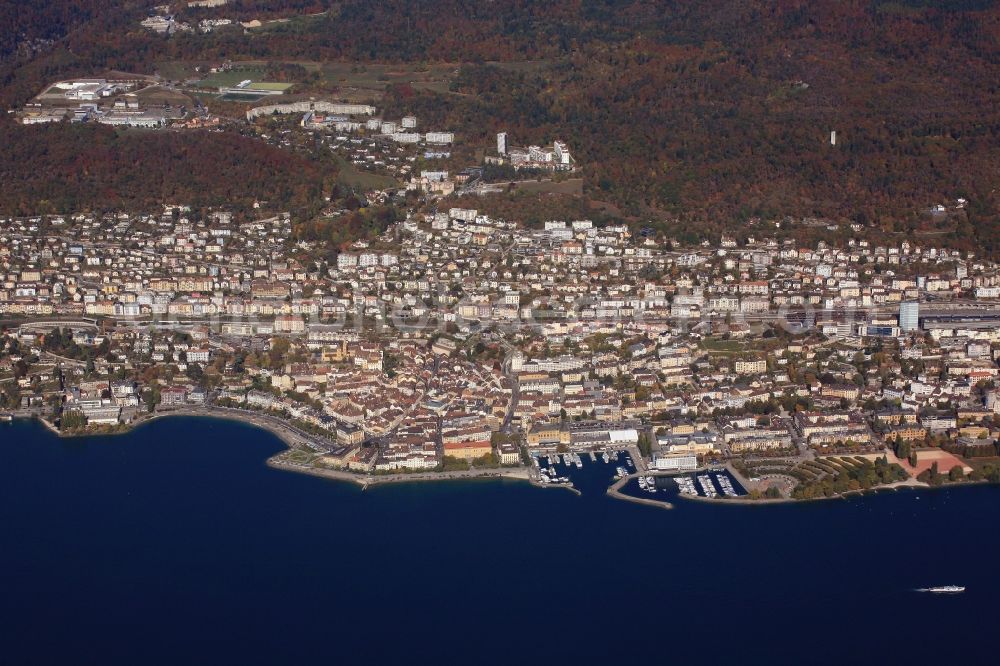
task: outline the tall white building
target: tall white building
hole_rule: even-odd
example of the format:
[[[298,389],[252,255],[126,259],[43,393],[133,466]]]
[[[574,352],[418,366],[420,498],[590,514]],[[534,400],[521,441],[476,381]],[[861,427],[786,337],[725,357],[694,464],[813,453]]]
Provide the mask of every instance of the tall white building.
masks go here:
[[[899,320],[899,327],[904,332],[909,332],[919,329],[919,302],[915,301],[905,301],[900,303]]]
[[[555,160],[561,164],[569,164],[571,160],[571,156],[566,144],[560,141],[555,141],[553,144],[553,151],[555,156]]]
[[[507,152],[507,132],[502,132],[497,134],[497,151],[499,155],[505,155]]]

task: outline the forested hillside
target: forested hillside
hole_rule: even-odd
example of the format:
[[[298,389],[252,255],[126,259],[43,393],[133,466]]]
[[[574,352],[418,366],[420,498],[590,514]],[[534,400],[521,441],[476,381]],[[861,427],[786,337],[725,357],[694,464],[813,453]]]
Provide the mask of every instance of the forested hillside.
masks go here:
[[[157,210],[165,203],[248,208],[256,201],[279,202],[282,208],[303,212],[314,210],[320,202],[324,184],[323,176],[311,162],[297,155],[268,146],[262,142],[228,133],[204,132],[172,133],[149,131],[119,133],[107,127],[71,125],[24,126],[0,122],[0,214],[28,215],[36,213],[118,209]]]
[[[91,14],[71,12],[68,0],[45,3],[61,27],[47,31],[18,19],[32,35],[66,35],[40,52],[29,54],[5,41],[0,69],[0,102],[20,104],[51,77],[112,68],[153,73],[156,61],[240,59],[431,63],[450,62],[461,68],[448,92],[395,87],[381,103],[391,113],[414,112],[429,124],[454,128],[465,142],[488,146],[493,132],[506,129],[515,143],[567,140],[583,168],[586,198],[611,204],[629,218],[649,217],[700,231],[738,228],[752,218],[814,217],[879,226],[886,234],[930,233],[954,243],[1000,250],[1000,221],[995,190],[1000,174],[1000,9],[993,0],[651,0],[382,0],[240,0],[218,9],[180,9],[182,19],[224,15],[244,19],[322,14],[256,31],[222,30],[206,35],[156,36],[137,27],[146,7],[134,2],[108,2],[121,10]],[[931,222],[920,211],[962,197],[970,200],[965,214]],[[488,63],[524,62],[525,67],[498,67]],[[830,145],[830,131],[837,131],[837,146]],[[0,2],[0,12],[18,3]]]

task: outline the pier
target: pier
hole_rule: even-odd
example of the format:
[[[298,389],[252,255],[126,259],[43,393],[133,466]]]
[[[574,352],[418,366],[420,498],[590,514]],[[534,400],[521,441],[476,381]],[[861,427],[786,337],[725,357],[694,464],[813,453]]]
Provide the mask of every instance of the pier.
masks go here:
[[[607,489],[607,495],[619,499],[639,504],[656,507],[669,510],[674,508],[673,504],[663,501],[627,495],[619,491],[632,479],[637,478],[641,474],[634,474],[625,476],[619,479]]]
[[[539,488],[559,488],[567,490],[578,496],[582,496],[582,492],[570,483],[542,483],[534,478],[529,476],[528,479],[532,486]]]

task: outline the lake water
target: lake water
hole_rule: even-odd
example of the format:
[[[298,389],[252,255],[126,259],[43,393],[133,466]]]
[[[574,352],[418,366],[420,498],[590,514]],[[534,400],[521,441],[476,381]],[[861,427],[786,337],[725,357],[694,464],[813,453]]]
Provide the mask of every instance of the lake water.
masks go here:
[[[722,506],[679,500],[672,511],[614,500],[591,488],[582,495],[503,480],[391,485],[370,489],[267,468],[264,461],[282,446],[267,432],[225,420],[161,419],[124,436],[63,440],[30,422],[0,425],[0,662],[8,664],[533,664],[702,663],[782,664],[995,663],[991,634],[1000,569],[995,562],[1000,487],[890,493],[848,500],[777,506]],[[947,596],[916,593],[913,588],[945,584],[967,585],[966,594]]]

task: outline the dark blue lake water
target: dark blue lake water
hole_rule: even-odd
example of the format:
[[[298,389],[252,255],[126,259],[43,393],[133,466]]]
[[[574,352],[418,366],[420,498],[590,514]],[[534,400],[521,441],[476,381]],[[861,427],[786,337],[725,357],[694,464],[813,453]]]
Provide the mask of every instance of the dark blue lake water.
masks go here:
[[[266,468],[264,460],[282,447],[274,436],[249,426],[206,419],[165,419],[118,437],[60,440],[31,422],[0,426],[0,664],[556,664],[701,663],[782,664],[997,663],[991,644],[1000,571],[995,561],[1000,487],[981,487],[932,492],[900,492],[842,501],[762,507],[716,506],[681,500],[672,511],[612,500],[601,493],[540,489],[512,480],[398,485],[369,489]],[[912,588],[953,583],[969,586],[967,593],[951,597],[917,593]]]

